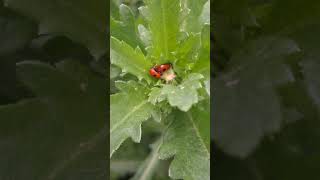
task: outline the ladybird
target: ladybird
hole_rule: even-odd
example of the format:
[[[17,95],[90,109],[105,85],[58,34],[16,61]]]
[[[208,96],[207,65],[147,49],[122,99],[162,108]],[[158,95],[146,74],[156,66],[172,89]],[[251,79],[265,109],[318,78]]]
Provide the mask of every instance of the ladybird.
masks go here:
[[[160,79],[162,74],[162,73],[156,71],[156,70],[154,67],[150,69],[149,72],[150,75],[158,79]]]
[[[162,74],[164,72],[171,68],[172,65],[169,63],[160,65],[154,67],[156,71]]]
[[[173,73],[174,75],[174,73],[170,71],[171,72],[167,71],[170,70],[172,67],[173,66],[169,63],[165,63],[167,64],[156,65],[152,67],[149,71],[150,75],[158,79],[165,79],[166,81],[168,74],[169,73],[169,75]]]

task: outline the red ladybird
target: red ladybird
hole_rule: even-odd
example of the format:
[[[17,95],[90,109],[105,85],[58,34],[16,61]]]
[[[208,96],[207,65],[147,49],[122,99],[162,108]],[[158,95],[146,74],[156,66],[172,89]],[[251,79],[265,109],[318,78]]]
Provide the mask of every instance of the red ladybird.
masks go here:
[[[156,71],[156,70],[154,67],[149,70],[150,75],[158,79],[160,79],[162,74],[162,73]]]
[[[171,64],[170,63],[159,65],[158,65],[153,68],[158,72],[162,74],[164,72],[171,68]]]
[[[162,79],[166,80],[166,82],[170,81],[175,78],[175,75],[173,70],[172,69],[172,65],[169,63],[165,63],[167,64],[156,65],[149,70],[150,75],[158,79]]]

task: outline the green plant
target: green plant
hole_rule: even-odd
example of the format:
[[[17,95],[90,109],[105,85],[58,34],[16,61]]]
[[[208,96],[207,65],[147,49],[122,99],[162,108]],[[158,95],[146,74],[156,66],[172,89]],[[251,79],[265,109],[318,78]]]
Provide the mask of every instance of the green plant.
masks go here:
[[[108,123],[106,119],[108,106],[106,102],[106,80],[108,76],[106,72],[106,55],[100,56],[107,51],[106,22],[108,5],[107,1],[49,0],[32,0],[28,1],[12,0],[0,1],[0,130],[0,180],[9,178],[38,180],[43,179],[61,180],[68,179],[107,179],[106,143],[108,136]]]
[[[320,29],[319,22],[320,2],[311,0],[302,1],[298,0],[282,0],[278,1],[268,0],[214,0],[212,12],[214,41],[213,57],[214,73],[213,81],[214,103],[213,107],[214,121],[212,128],[212,143],[215,154],[215,172],[212,179],[230,179],[245,180],[268,179],[292,179],[296,180],[319,178],[319,173],[310,170],[318,166],[319,160],[320,145],[319,141],[320,111],[319,64],[320,60],[319,37]]]
[[[111,17],[110,38],[111,74],[111,97],[110,148],[110,157],[117,155],[117,151],[121,151],[121,146],[127,138],[131,138],[134,142],[140,142],[141,138],[149,135],[153,132],[157,132],[158,139],[154,145],[152,152],[136,173],[133,179],[140,179],[151,178],[159,159],[173,159],[169,168],[169,176],[174,179],[206,180],[210,178],[210,94],[209,90],[210,70],[210,19],[209,15],[210,1],[178,0],[146,0],[138,6],[138,10],[133,10],[127,5],[111,1],[111,7],[118,7],[119,11],[114,11]],[[177,78],[167,83],[161,80],[157,80],[149,75],[149,69],[158,64],[168,63],[169,61],[172,65]],[[142,126],[153,120],[157,123],[142,132]],[[127,152],[133,146],[127,146]]]

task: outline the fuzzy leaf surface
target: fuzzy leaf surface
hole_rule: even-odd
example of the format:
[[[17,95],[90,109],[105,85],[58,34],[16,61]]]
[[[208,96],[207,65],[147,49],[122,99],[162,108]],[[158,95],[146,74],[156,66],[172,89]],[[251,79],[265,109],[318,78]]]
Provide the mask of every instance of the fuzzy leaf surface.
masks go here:
[[[201,74],[197,74],[193,73],[188,76],[181,84],[176,86],[171,84],[165,85],[162,89],[158,88],[153,88],[149,96],[149,100],[152,104],[156,104],[156,102],[160,102],[164,100],[165,99],[167,99],[169,103],[172,107],[177,107],[182,111],[188,111],[192,106],[193,105],[199,102],[199,98],[198,89],[203,87],[200,80],[204,78]]]
[[[177,35],[179,31],[179,17],[180,5],[179,7],[180,0],[146,0],[147,7],[150,14],[150,19],[149,24],[152,35],[153,47],[153,55],[160,58],[161,54],[166,62],[171,56],[171,52],[175,51],[177,46]],[[163,62],[158,62],[161,63]]]
[[[167,159],[173,156],[175,156],[169,168],[169,176],[174,179],[197,180],[210,180],[210,151],[209,147],[210,141],[210,113],[209,106],[205,106],[208,108],[201,109],[198,105],[188,112],[184,112],[177,110],[173,113],[171,117],[172,122],[169,126],[167,131],[164,137],[162,147],[161,145],[159,153],[161,159]]]
[[[206,0],[200,0],[196,1],[192,0],[184,0],[183,3],[184,8],[186,8],[190,9],[190,11],[185,20],[185,24],[183,29],[188,32],[199,32],[201,31],[202,23],[207,22],[208,18],[210,22],[210,15],[209,17],[208,8],[210,12],[210,2]]]
[[[129,6],[122,4],[119,6],[120,20],[117,20],[112,17],[110,19],[110,28],[111,30],[110,35],[114,37],[125,42],[134,48],[138,46],[143,49],[143,46],[140,40],[137,35],[138,35],[137,29],[135,23],[135,18],[133,13]]]
[[[121,90],[121,92],[110,96],[110,115],[111,119],[110,124],[110,158],[123,142],[125,140],[130,137],[136,142],[140,142],[141,136],[141,123],[149,119],[152,115],[153,107],[147,100],[147,91],[144,87],[133,81],[127,82],[117,82],[116,86]]]
[[[121,68],[123,72],[127,72],[132,74],[138,77],[139,80],[144,79],[148,82],[151,82],[151,78],[148,72],[149,70],[152,66],[151,62],[146,60],[145,56],[139,48],[134,49],[130,46],[124,42],[117,39],[113,37],[111,37],[110,47],[110,51],[111,63]]]
[[[282,117],[280,100],[276,92],[275,87],[281,84],[294,81],[292,73],[289,69],[283,62],[286,56],[299,51],[297,44],[293,41],[289,39],[277,37],[263,37],[249,43],[238,53],[231,58],[232,65],[229,72],[213,81],[213,90],[215,96],[213,112],[215,116],[215,122],[213,126],[213,138],[222,149],[229,154],[243,158],[249,155],[264,136],[276,132],[280,130]],[[261,67],[259,70],[255,67]]]

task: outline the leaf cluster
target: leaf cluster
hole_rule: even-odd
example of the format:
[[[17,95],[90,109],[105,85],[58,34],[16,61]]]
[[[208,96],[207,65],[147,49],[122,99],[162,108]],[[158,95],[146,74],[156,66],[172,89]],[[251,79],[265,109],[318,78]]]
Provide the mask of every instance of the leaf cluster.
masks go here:
[[[217,153],[221,158],[216,163],[218,171],[213,178],[250,179],[298,179],[319,177],[314,173],[309,171],[310,167],[316,167],[316,161],[312,158],[320,154],[314,153],[320,148],[319,143],[308,144],[308,142],[319,138],[318,132],[319,124],[319,99],[320,95],[319,82],[319,27],[318,19],[320,6],[319,2],[310,0],[304,1],[295,0],[291,1],[286,0],[276,1],[241,0],[236,2],[229,0],[218,0],[213,2],[212,7],[213,46],[214,70],[213,82],[214,102],[212,108],[214,116],[214,123],[212,123],[212,143]],[[237,164],[235,168],[238,173],[230,176],[229,169],[225,165],[229,163]],[[307,152],[314,152],[312,156],[306,157]],[[279,165],[270,167],[266,165],[271,163]],[[290,165],[294,161],[296,165]]]
[[[77,179],[94,179],[107,178],[105,155],[107,132],[109,128],[105,120],[107,106],[105,101],[106,95],[105,82],[107,78],[106,69],[106,46],[105,15],[108,4],[103,1],[57,1],[53,0],[37,1],[6,0],[5,3],[1,0],[0,5],[0,137],[0,179],[70,179],[70,177]],[[80,169],[90,172],[95,173],[80,173]]]
[[[116,1],[112,1],[114,7],[118,8],[119,12],[112,13],[110,30],[111,38],[110,42],[111,72],[115,72],[112,76],[111,83],[112,91],[110,97],[111,101],[110,154],[111,159],[117,160],[122,159],[120,155],[114,158],[114,156],[133,147],[122,150],[121,145],[127,143],[126,139],[131,138],[134,142],[139,142],[155,131],[158,139],[148,157],[135,174],[133,179],[153,179],[156,167],[161,167],[164,162],[159,160],[170,160],[171,164],[167,170],[164,177],[169,176],[174,179],[206,180],[210,178],[210,149],[209,145],[210,139],[210,107],[209,103],[210,55],[210,18],[209,13],[210,1],[172,0],[145,0],[144,2],[134,7]],[[158,80],[149,75],[149,71],[155,64],[171,63],[176,77],[173,81],[166,83],[162,80]],[[142,125],[156,122],[158,127],[150,129],[149,133],[144,131]],[[121,160],[129,161],[128,157]]]

